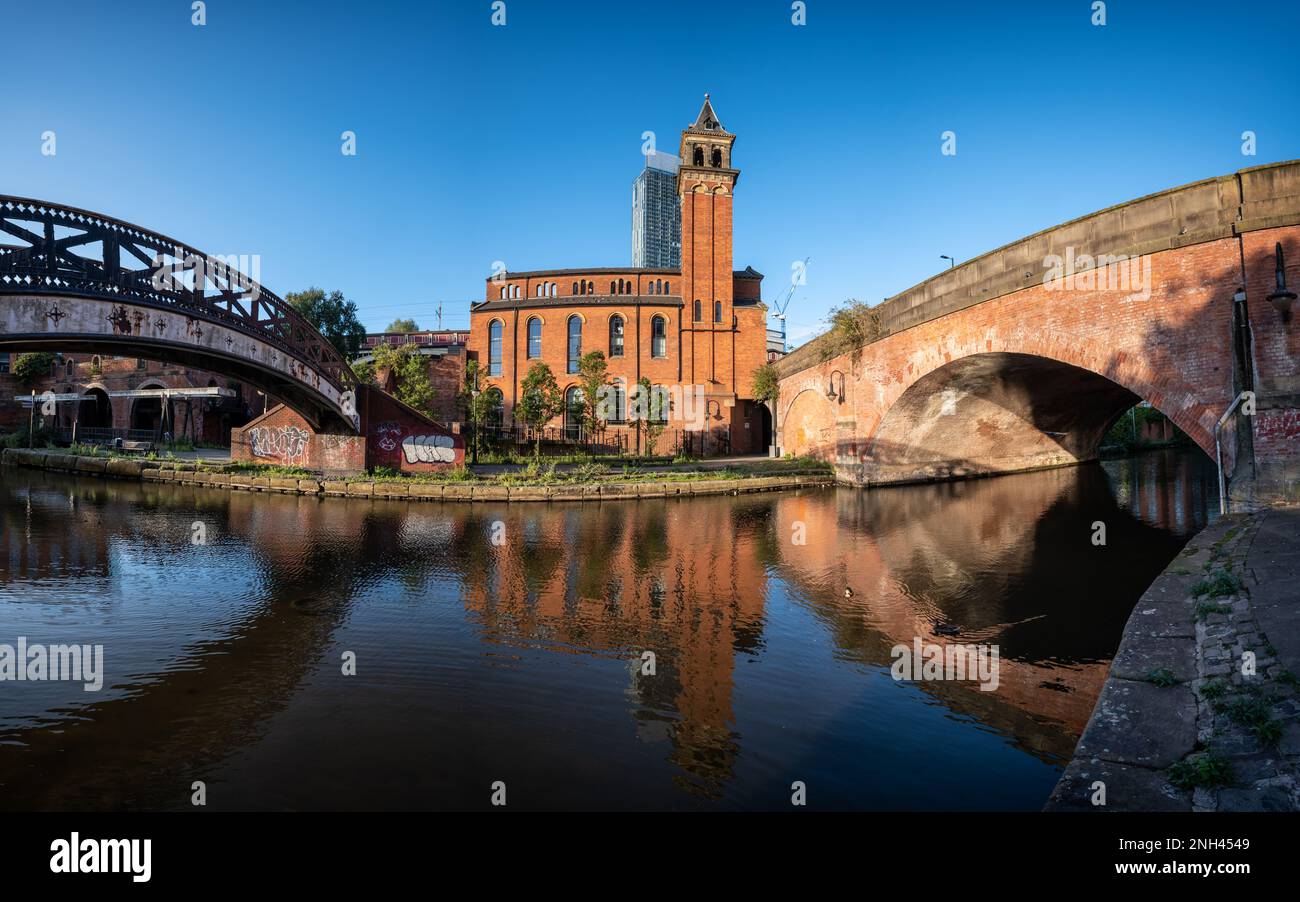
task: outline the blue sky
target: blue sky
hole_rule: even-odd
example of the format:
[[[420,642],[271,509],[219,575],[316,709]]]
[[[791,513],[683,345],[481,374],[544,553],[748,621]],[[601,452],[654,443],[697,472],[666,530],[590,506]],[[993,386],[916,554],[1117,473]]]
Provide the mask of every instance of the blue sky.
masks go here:
[[[790,2],[577,2],[506,0],[506,26],[492,26],[490,0],[448,3],[208,1],[206,26],[192,26],[189,0],[7,2],[3,13],[7,64],[0,86],[0,192],[67,203],[135,222],[216,254],[259,254],[261,282],[281,294],[311,285],[344,291],[372,329],[405,314],[430,327],[440,301],[446,327],[464,326],[495,260],[519,269],[630,264],[630,184],[642,165],[641,134],[654,130],[660,149],[671,150],[709,91],[723,124],[736,135],[735,265],[764,271],[768,299],[788,285],[791,261],[813,258],[789,309],[791,337],[813,335],[830,307],[851,297],[875,303],[935,273],[947,253],[963,260],[1055,223],[1156,190],[1300,154],[1294,57],[1300,4],[1109,1],[1105,27],[1091,25],[1091,0],[881,4],[807,0],[807,26],[792,26]],[[344,129],[357,133],[356,157],[339,152]],[[1241,133],[1257,133],[1257,157],[1242,156]],[[944,130],[957,133],[957,155],[939,153]],[[57,135],[57,156],[41,155],[41,133]]]

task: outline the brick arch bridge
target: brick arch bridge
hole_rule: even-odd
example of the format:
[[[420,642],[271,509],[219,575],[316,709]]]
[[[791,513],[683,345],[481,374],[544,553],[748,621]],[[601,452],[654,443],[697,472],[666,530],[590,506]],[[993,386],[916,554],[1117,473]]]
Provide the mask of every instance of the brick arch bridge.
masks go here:
[[[778,442],[785,451],[833,460],[842,479],[862,486],[947,479],[1078,463],[1096,458],[1099,443],[1114,420],[1141,398],[1161,410],[1214,459],[1216,424],[1242,391],[1254,392],[1255,414],[1228,418],[1220,437],[1234,497],[1265,501],[1300,497],[1300,320],[1289,313],[1287,297],[1300,281],[1300,161],[1250,169],[1155,194],[1046,230],[944,272],[874,308],[878,339],[848,351],[828,332],[779,361]],[[1279,290],[1278,247],[1286,286]]]
[[[255,282],[229,261],[213,257],[173,239],[103,215],[43,201],[0,195],[0,351],[42,350],[114,354],[177,363],[230,376],[281,399],[315,429],[356,433],[360,427],[355,402],[344,395],[357,387],[349,365],[317,329],[286,302]]]

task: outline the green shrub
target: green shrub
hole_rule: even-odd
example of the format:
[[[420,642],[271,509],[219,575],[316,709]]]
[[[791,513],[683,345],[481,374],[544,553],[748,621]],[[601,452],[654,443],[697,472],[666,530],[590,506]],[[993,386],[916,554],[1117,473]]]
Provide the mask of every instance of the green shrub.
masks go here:
[[[1205,595],[1211,598],[1225,597],[1235,594],[1243,589],[1244,585],[1239,577],[1225,570],[1219,570],[1192,586],[1191,594],[1195,599]]]
[[[1210,788],[1232,785],[1234,778],[1231,765],[1227,759],[1216,753],[1204,752],[1192,754],[1168,768],[1168,780],[1175,786],[1185,789],[1192,789],[1197,787]]]
[[[1174,673],[1168,668],[1157,668],[1148,672],[1147,676],[1148,680],[1159,687],[1166,688],[1174,685],[1178,682],[1175,677]]]

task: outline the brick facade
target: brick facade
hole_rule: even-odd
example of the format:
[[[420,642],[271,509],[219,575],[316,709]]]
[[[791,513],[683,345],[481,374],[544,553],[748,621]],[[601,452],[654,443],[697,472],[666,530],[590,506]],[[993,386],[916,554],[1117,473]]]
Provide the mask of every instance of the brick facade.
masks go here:
[[[231,460],[297,467],[327,473],[357,472],[378,467],[413,473],[428,472],[464,466],[465,443],[457,428],[449,428],[434,422],[382,391],[364,385],[357,393],[357,411],[360,417],[360,435],[315,430],[300,414],[281,404],[246,425],[232,432]]]
[[[13,375],[0,373],[0,429],[17,431],[27,425],[27,410],[13,397],[33,391],[84,395],[88,400],[80,405],[59,403],[57,417],[47,419],[46,425],[70,431],[75,420],[79,429],[110,429],[122,435],[131,430],[157,431],[161,418],[161,400],[108,397],[108,393],[153,388],[202,388],[213,386],[235,390],[235,397],[217,400],[173,398],[167,428],[174,435],[210,445],[228,445],[231,429],[248,422],[257,413],[279,401],[260,394],[252,387],[218,373],[144,359],[67,353],[60,355],[50,375],[21,386]]]
[[[821,338],[783,360],[777,435],[783,450],[832,459],[843,477],[864,484],[929,480],[1068,464],[1094,458],[1107,427],[1139,398],[1147,400],[1173,421],[1213,459],[1216,423],[1238,392],[1253,382],[1259,412],[1242,420],[1243,449],[1231,424],[1221,435],[1226,471],[1238,477],[1237,497],[1265,500],[1300,497],[1300,340],[1294,314],[1288,323],[1266,298],[1274,290],[1275,246],[1283,245],[1288,286],[1300,280],[1300,164],[1278,164],[1268,177],[1270,218],[1244,221],[1238,209],[1250,211],[1257,171],[1246,178],[1239,197],[1232,181],[1200,183],[1134,202],[1135,210],[1105,211],[992,253],[1008,261],[1009,274],[980,258],[946,276],[954,286],[1033,280],[1030,286],[972,302],[970,291],[930,281],[877,308],[887,334],[857,351],[835,355]],[[1148,266],[1149,294],[1109,282],[1114,263],[1067,287],[1045,285],[1036,260],[1058,235],[1092,245],[1153,247],[1141,257]],[[1162,198],[1204,192],[1208,186],[1216,191],[1199,222],[1221,213],[1222,225],[1190,237]],[[1141,223],[1148,202],[1164,211],[1150,228],[1169,231],[1173,238],[1105,232],[1103,218],[1114,214]],[[1249,361],[1233,348],[1247,332]],[[1244,286],[1245,330],[1235,299]],[[1254,467],[1237,468],[1240,459],[1253,459]]]
[[[506,425],[519,398],[520,384],[534,360],[547,363],[566,393],[577,384],[578,376],[568,372],[570,321],[581,323],[581,353],[599,349],[607,356],[610,377],[629,391],[643,377],[674,392],[675,403],[667,424],[668,444],[688,433],[693,446],[709,453],[747,453],[765,451],[768,440],[762,406],[752,401],[752,375],[766,360],[766,308],[761,299],[761,275],[753,270],[732,271],[732,195],[739,172],[729,167],[733,135],[722,130],[707,100],[695,125],[682,133],[683,164],[677,178],[682,210],[682,269],[594,268],[497,273],[486,280],[485,300],[472,306],[469,350],[487,374],[482,388],[501,390]],[[492,329],[500,328],[500,372],[493,371]],[[611,321],[622,322],[622,354],[611,340]],[[540,348],[530,357],[529,328],[540,328]],[[656,321],[662,323],[663,342],[654,341]],[[616,432],[630,428],[614,421],[608,427]]]

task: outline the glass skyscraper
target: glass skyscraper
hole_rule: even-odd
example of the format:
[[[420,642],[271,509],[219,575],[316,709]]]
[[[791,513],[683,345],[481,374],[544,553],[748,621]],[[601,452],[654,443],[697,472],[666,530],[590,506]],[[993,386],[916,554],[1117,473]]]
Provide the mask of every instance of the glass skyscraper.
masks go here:
[[[678,201],[676,185],[679,158],[670,154],[656,152],[646,155],[646,166],[633,183],[632,266],[640,268],[679,268],[681,253],[681,211]]]

